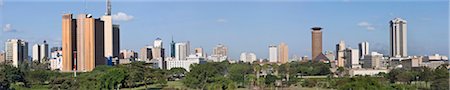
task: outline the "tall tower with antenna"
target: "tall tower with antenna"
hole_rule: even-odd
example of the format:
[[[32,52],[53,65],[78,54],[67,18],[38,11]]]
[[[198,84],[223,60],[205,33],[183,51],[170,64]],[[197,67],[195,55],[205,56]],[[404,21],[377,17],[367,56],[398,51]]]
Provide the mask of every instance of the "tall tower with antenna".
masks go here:
[[[106,1],[106,7],[107,5],[106,10],[105,16],[106,14],[106,16],[110,16],[111,14],[111,1],[109,0]]]

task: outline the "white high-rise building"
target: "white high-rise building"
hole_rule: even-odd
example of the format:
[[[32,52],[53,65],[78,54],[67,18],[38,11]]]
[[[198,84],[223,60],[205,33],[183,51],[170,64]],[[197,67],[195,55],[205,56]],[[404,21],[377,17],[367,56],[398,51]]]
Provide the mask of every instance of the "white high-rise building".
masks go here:
[[[400,18],[396,18],[390,21],[390,51],[391,57],[407,57],[407,21],[404,20]]]
[[[344,56],[346,60],[345,61],[346,65],[344,65],[348,68],[361,68],[361,65],[359,63],[359,58],[360,60],[359,55],[359,50],[357,49],[348,48],[346,49],[345,50],[345,54]]]
[[[253,63],[255,60],[256,62],[256,55],[253,53],[243,52],[242,54],[241,52],[240,59],[241,60],[244,62],[246,62]]]
[[[189,52],[188,49],[188,45],[189,47],[188,43],[176,43],[175,46],[175,59],[178,60],[186,60],[186,56],[187,57]]]
[[[359,48],[360,58],[364,58],[364,56],[369,54],[369,43],[367,42],[362,42],[360,43],[359,44]]]
[[[43,44],[37,44],[33,45],[32,50],[32,61],[37,61],[41,63],[46,61],[42,61],[42,60],[46,60],[47,58],[51,58],[49,57],[48,56],[49,52],[48,48],[48,44],[46,42],[45,40]]]
[[[269,62],[277,63],[278,61],[278,53],[277,46],[275,46],[271,45],[270,47],[269,45]]]
[[[119,44],[120,40],[119,35],[119,25],[113,25],[111,13],[111,4],[110,0],[107,0],[106,11],[105,15],[101,17],[101,20],[104,21],[104,51],[105,57],[118,57],[120,52],[120,48]]]
[[[10,39],[5,42],[5,61],[8,63],[12,64],[12,66],[17,67],[24,61],[28,59],[28,42],[22,41],[24,40],[16,39]]]
[[[58,50],[51,52],[50,59],[49,58],[50,64],[50,69],[53,70],[61,70],[63,56],[62,58],[62,51],[63,50],[59,49]]]

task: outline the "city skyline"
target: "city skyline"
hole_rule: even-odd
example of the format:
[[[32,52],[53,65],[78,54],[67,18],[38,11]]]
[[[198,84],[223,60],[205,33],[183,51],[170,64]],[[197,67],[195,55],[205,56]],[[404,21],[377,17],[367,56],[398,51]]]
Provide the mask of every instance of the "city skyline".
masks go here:
[[[281,42],[285,42],[289,46],[289,56],[295,55],[300,56],[311,56],[310,28],[316,26],[323,27],[323,51],[335,51],[335,44],[342,40],[346,41],[346,47],[357,48],[358,42],[367,41],[371,44],[370,50],[380,52],[384,54],[389,54],[389,21],[397,17],[403,18],[408,21],[408,53],[411,55],[431,55],[436,53],[441,54],[448,55],[448,11],[448,4],[437,2],[374,2],[358,2],[296,2],[292,3],[286,2],[275,3],[253,2],[227,2],[223,3],[207,2],[198,3],[194,2],[165,3],[163,2],[145,2],[150,6],[145,6],[136,2],[113,3],[113,10],[112,11],[114,22],[121,24],[121,49],[129,49],[137,51],[146,45],[151,45],[155,38],[162,38],[164,43],[169,43],[173,35],[175,42],[184,41],[191,41],[190,48],[201,47],[205,49],[204,51],[210,55],[214,47],[218,44],[225,44],[229,49],[229,58],[234,59],[238,59],[241,52],[251,51],[261,58],[268,58],[268,53],[267,46]],[[60,21],[61,11],[74,13],[75,15],[80,14],[72,8],[83,8],[83,2],[67,6],[63,6],[71,3],[64,2],[40,2],[36,3],[18,2],[10,1],[6,0],[2,6],[2,20],[0,24],[2,29],[0,40],[5,41],[11,38],[17,38],[29,41],[30,45],[41,42],[45,40],[49,41],[50,47],[58,46],[61,41],[61,26]],[[104,14],[105,2],[87,2],[88,12],[93,14],[94,17],[99,17]],[[38,11],[20,12],[24,9],[31,9],[31,5],[35,9],[47,9],[41,11],[46,13],[39,13],[31,16],[25,13],[36,12]],[[54,4],[61,3],[60,9],[49,9],[54,6],[44,6],[47,4]],[[365,12],[360,14],[344,13],[347,12]],[[236,4],[236,7],[232,7],[226,3]],[[38,23],[44,20],[49,20],[48,23]],[[366,5],[367,7],[356,9],[351,7],[361,7]],[[418,7],[403,7],[409,5],[415,5]],[[165,44],[163,48],[169,48],[169,44]],[[243,10],[231,10],[234,8],[240,8]],[[417,12],[437,13],[433,14],[419,13]],[[25,14],[29,17],[20,17]],[[382,10],[388,8],[393,10]],[[29,23],[24,21],[30,19]],[[211,7],[210,9],[201,7]],[[169,53],[170,49],[165,52]],[[420,7],[428,7],[423,9]],[[126,16],[121,18],[116,17]],[[323,7],[325,5],[331,5]]]

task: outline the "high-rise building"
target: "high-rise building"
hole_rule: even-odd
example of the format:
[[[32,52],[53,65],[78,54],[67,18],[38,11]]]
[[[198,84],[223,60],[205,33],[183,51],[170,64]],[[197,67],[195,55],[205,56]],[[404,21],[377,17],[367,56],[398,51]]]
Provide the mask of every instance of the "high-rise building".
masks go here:
[[[153,45],[154,43],[154,45],[152,49],[152,53],[153,59],[157,59],[164,60],[163,57],[164,59],[164,52],[163,43],[161,38],[157,38],[154,42]]]
[[[15,39],[8,39],[5,43],[5,61],[8,63],[12,64],[12,66],[17,67],[22,63],[28,59],[28,42],[24,41],[25,40]]]
[[[278,46],[279,50],[279,58],[278,56],[279,63],[283,63],[281,64],[287,63],[289,58],[288,53],[289,55],[288,50],[288,45],[283,42],[279,44],[281,45]]]
[[[348,68],[361,68],[361,66],[359,62],[359,50],[357,49],[348,48],[344,50],[345,52],[344,51],[345,64],[346,62],[345,66]]]
[[[383,54],[377,53],[378,52],[373,52],[370,54],[365,55],[363,59],[360,60],[363,62],[362,67],[365,68],[380,69],[382,69],[382,64]]]
[[[77,41],[76,34],[77,36],[76,23],[76,19],[73,19],[72,14],[64,14],[62,17],[62,53],[64,57],[63,58],[61,71],[66,72],[73,71],[76,66],[75,62],[77,46]]]
[[[321,29],[323,28],[319,27],[313,27],[311,32],[312,34],[312,60],[316,60],[315,58],[320,54],[322,53],[322,33]]]
[[[213,55],[222,56],[227,56],[228,49],[226,48],[228,47],[224,47],[226,46],[222,44],[218,44],[214,49],[213,51]]]
[[[344,41],[340,41],[336,46],[336,53],[337,67],[344,67],[345,65],[344,61],[345,63],[345,55],[344,57],[345,49],[345,43]]]
[[[254,53],[244,52],[242,54],[241,52],[240,59],[241,61],[245,62],[254,63],[252,62],[256,61],[256,55]]]
[[[96,66],[101,65],[105,65],[107,61],[106,60],[104,52],[104,23],[102,20],[98,19],[94,19],[91,15],[87,14],[79,14],[76,23],[77,33],[76,37],[77,39],[76,62],[76,70],[79,71],[83,72],[92,71]]]
[[[188,53],[189,51],[187,49],[189,45],[187,44],[189,43],[176,43],[175,46],[176,53],[175,56],[176,60],[186,60],[187,55],[188,57]]]
[[[107,0],[106,10],[105,15],[101,17],[101,20],[104,21],[104,49],[105,57],[111,57],[115,58],[118,57],[119,53],[120,46],[119,45],[120,40],[119,35],[119,30],[120,32],[119,25],[113,25],[111,13],[111,4],[110,0]]]
[[[362,42],[360,43],[359,44],[359,48],[360,58],[364,58],[364,56],[369,54],[369,43],[367,42]]]
[[[407,57],[407,25],[407,21],[400,18],[396,18],[390,21],[390,51],[391,57]]]
[[[173,39],[173,38],[172,36],[172,40],[170,44],[170,51],[171,49],[170,53],[170,57],[174,58],[175,56],[175,52],[176,52],[175,48],[175,44],[176,44]]]
[[[269,62],[277,63],[278,61],[278,51],[277,48],[278,50],[277,46],[271,45],[269,47]]]
[[[139,57],[141,61],[148,61],[152,59],[153,59],[152,52],[152,47],[154,46],[146,46],[142,48],[141,47],[140,56],[141,57]]]
[[[49,53],[48,48],[48,44],[46,42],[45,40],[43,44],[37,44],[33,45],[32,50],[32,61],[36,61],[40,63],[45,62],[43,61],[41,60],[46,60],[47,58],[51,58],[49,57],[48,56]]]
[[[195,48],[194,51],[195,55],[199,56],[200,57],[205,57],[203,50],[203,48]]]

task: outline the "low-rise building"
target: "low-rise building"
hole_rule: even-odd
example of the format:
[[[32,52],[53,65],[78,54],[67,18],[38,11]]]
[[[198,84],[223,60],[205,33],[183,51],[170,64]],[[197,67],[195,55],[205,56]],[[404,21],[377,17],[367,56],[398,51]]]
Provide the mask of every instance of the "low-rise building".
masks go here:
[[[367,75],[372,76],[376,75],[380,73],[387,73],[390,71],[386,69],[352,69],[349,71],[349,75],[352,76],[356,76],[358,75],[365,76]]]
[[[169,70],[172,68],[179,67],[186,69],[189,73],[190,69],[190,66],[193,64],[200,64],[205,63],[205,62],[204,58],[202,58],[196,55],[189,55],[189,56],[185,58],[188,60],[177,60],[175,59],[171,60],[167,60],[166,62],[168,71]]]

